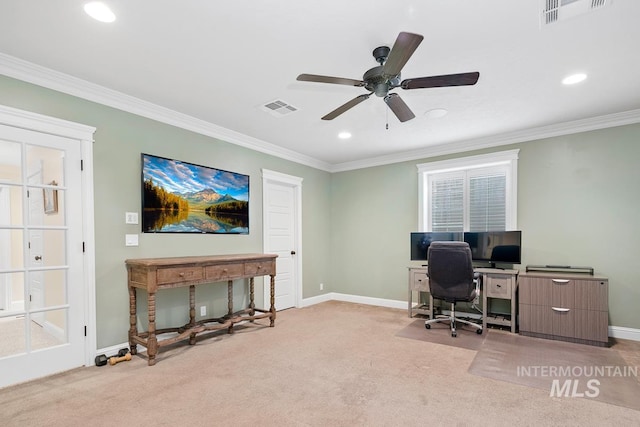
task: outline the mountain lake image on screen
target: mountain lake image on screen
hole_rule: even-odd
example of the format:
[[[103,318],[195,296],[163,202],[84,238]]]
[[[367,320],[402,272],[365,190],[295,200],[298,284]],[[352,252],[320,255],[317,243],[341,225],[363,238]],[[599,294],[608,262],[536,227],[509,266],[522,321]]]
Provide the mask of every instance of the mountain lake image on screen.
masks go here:
[[[249,176],[242,174],[142,153],[141,157],[142,167],[142,232],[150,233],[249,234]]]

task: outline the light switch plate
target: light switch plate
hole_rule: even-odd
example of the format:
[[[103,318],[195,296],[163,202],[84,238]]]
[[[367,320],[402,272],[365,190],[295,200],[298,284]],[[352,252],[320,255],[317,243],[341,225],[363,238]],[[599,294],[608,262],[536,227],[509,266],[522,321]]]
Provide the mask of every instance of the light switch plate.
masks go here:
[[[139,242],[138,241],[138,234],[126,234],[125,237],[125,246],[138,246]]]
[[[126,212],[125,215],[125,223],[128,224],[138,224],[138,213],[136,212]]]

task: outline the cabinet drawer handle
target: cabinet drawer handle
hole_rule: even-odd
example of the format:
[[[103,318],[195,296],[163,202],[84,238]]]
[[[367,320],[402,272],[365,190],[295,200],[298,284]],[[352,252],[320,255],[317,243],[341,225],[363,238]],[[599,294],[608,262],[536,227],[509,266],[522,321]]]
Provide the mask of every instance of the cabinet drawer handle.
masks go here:
[[[551,280],[555,283],[562,284],[568,283],[570,281],[567,279],[553,279]]]
[[[568,312],[571,310],[568,308],[563,308],[555,307],[551,307],[552,309],[553,310],[557,312]]]
[[[185,273],[184,272],[180,272],[179,275],[180,277],[184,277],[185,275]]]

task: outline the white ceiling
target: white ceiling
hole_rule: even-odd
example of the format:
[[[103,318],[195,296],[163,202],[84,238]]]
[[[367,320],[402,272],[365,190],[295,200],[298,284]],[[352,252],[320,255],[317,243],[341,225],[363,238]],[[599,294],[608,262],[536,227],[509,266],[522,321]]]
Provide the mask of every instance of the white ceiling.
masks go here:
[[[524,140],[588,127],[640,121],[640,0],[609,0],[605,7],[549,25],[540,25],[543,1],[485,0],[304,1],[298,0],[225,1],[167,0],[105,0],[118,17],[113,24],[100,23],[85,15],[81,0],[1,0],[0,5],[0,73],[110,104],[245,145],[329,170],[342,170],[385,162]],[[396,89],[417,117],[401,124],[380,98],[373,96],[330,122],[319,118],[353,98],[366,92],[364,88],[295,81],[298,74],[305,73],[360,79],[365,71],[377,65],[371,51],[379,45],[392,45],[400,31],[422,34],[425,38],[403,69],[403,78],[478,71],[481,77],[475,86],[408,90]],[[259,108],[272,100],[283,100],[300,110],[278,118]],[[588,73],[587,81],[570,87],[560,84],[562,77],[578,71]],[[429,119],[424,113],[440,107],[449,111],[442,119]],[[344,129],[354,134],[346,142],[336,137]]]

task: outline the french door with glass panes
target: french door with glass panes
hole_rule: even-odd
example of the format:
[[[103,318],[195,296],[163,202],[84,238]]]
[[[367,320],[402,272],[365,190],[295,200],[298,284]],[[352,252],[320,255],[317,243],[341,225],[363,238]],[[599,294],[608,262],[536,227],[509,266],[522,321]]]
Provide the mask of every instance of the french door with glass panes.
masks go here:
[[[83,282],[83,250],[81,168],[81,141],[8,126],[0,125],[0,373],[0,387],[21,382],[81,366],[85,364],[85,302]]]

